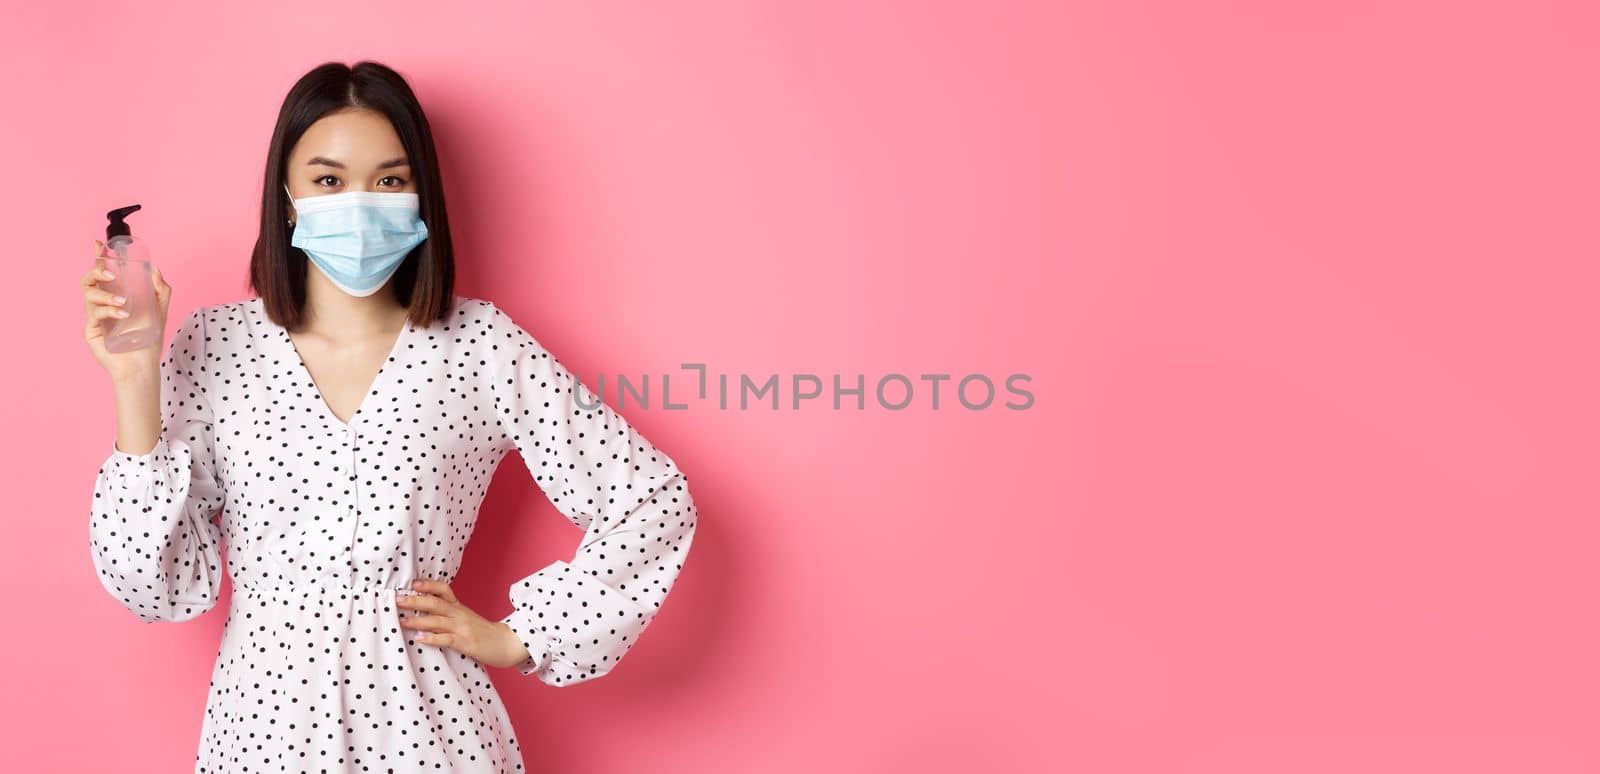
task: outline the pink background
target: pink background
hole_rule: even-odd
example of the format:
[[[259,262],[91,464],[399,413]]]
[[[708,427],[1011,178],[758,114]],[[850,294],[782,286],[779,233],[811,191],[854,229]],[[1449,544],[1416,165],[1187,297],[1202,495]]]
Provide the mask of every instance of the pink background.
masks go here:
[[[437,131],[464,293],[497,301],[587,380],[706,362],[714,373],[1030,373],[1033,409],[913,409],[624,411],[691,474],[703,520],[694,552],[662,618],[614,674],[566,691],[496,671],[533,771],[1586,772],[1600,770],[1595,557],[1597,60],[1591,3],[1157,3],[1125,2],[501,3],[23,3],[0,25],[9,300],[4,306],[9,539],[5,541],[8,768],[18,771],[181,771],[191,764],[226,604],[185,626],[141,624],[99,588],[86,552],[90,483],[115,434],[107,379],[82,344],[78,282],[107,209],[131,202],[183,309],[243,298],[266,146],[281,97],[299,74],[325,60],[381,59],[411,78]],[[577,538],[511,457],[502,466],[456,588],[482,614],[502,615],[510,582],[575,549]]]

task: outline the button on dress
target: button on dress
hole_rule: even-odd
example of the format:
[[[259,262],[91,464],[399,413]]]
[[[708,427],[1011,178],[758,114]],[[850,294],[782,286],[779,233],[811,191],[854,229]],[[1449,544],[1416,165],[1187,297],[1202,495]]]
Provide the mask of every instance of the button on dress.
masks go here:
[[[455,578],[493,472],[514,449],[555,508],[583,532],[574,555],[521,578],[508,591],[513,611],[503,619],[531,654],[515,669],[552,686],[569,686],[608,674],[638,641],[679,575],[693,538],[697,514],[683,472],[503,311],[487,300],[453,295],[451,311],[426,328],[407,323],[363,400],[347,423],[332,414],[285,329],[269,319],[260,298],[202,307],[185,318],[160,362],[162,436],[147,454],[129,454],[113,446],[94,483],[89,547],[101,584],[121,605],[147,623],[188,621],[216,606],[223,575],[221,549],[226,543],[233,591],[203,719],[195,772],[513,772],[526,770],[510,718],[482,663],[451,648],[415,641],[419,630],[401,628],[396,597],[416,578]]]

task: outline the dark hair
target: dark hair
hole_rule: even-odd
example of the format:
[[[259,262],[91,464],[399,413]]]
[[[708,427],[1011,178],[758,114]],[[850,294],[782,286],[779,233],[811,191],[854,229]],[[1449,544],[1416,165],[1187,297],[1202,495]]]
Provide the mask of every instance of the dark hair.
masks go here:
[[[303,251],[289,244],[292,234],[284,192],[290,151],[310,126],[325,115],[347,108],[366,108],[388,117],[405,149],[420,202],[420,216],[428,229],[428,237],[408,254],[391,279],[396,298],[407,307],[410,322],[422,328],[449,314],[453,290],[453,255],[442,184],[430,127],[421,107],[405,79],[387,66],[371,61],[360,61],[352,67],[334,61],[310,70],[293,85],[282,104],[266,162],[259,235],[250,261],[250,286],[263,300],[264,310],[273,321],[292,330],[302,323],[309,261]]]

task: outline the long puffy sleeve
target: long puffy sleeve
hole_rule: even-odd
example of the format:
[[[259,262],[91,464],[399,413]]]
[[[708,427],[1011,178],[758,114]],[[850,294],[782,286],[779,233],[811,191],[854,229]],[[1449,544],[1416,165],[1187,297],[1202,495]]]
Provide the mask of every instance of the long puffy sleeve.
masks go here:
[[[221,580],[221,526],[214,520],[224,504],[225,493],[218,479],[213,445],[212,408],[203,378],[206,368],[206,330],[203,309],[197,309],[179,326],[159,367],[163,430],[153,449],[141,455],[121,451],[113,441],[110,455],[101,466],[94,485],[90,524],[90,552],[102,586],[127,609],[144,622],[183,622],[201,615],[217,603]]]
[[[568,686],[607,674],[636,642],[658,611],[680,572],[692,542],[697,515],[683,472],[586,386],[498,306],[492,308],[493,374],[492,393],[506,444],[513,446],[553,505],[584,533],[571,560],[557,561],[514,583],[509,592],[514,611],[503,619],[531,653],[516,669],[554,687]]]

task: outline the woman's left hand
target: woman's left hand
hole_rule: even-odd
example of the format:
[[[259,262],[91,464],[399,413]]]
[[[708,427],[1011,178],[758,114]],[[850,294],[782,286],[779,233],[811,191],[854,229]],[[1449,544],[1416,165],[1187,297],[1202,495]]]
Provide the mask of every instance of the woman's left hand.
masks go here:
[[[513,630],[502,622],[488,620],[458,601],[448,584],[439,580],[423,579],[413,582],[412,588],[421,594],[396,594],[396,606],[423,613],[400,617],[401,628],[416,630],[415,642],[452,648],[486,665],[497,667],[510,667],[529,657],[528,651]]]

